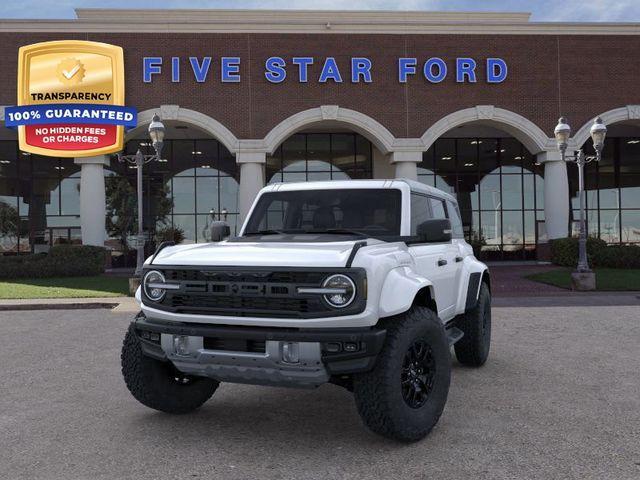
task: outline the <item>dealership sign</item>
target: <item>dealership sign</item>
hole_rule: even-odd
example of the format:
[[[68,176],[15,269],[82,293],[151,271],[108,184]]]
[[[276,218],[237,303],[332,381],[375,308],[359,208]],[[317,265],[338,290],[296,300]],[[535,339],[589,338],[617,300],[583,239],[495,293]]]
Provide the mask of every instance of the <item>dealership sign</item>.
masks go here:
[[[373,83],[375,74],[374,62],[368,57],[349,57],[341,68],[334,57],[315,58],[311,57],[290,57],[272,56],[265,59],[263,73],[266,80],[271,83],[281,83],[289,79],[295,82],[341,83],[345,82],[358,83]],[[508,67],[506,61],[501,58],[476,59],[469,57],[459,57],[448,60],[438,57],[429,57],[422,59],[415,57],[399,57],[396,64],[396,78],[399,83],[407,83],[410,79],[421,77],[429,83],[436,84],[452,77],[458,83],[475,83],[480,80],[489,83],[502,83],[507,79]],[[212,67],[212,57],[172,57],[166,60],[162,57],[143,57],[143,83],[152,83],[155,77],[165,74],[169,75],[173,83],[181,82],[183,70],[187,70],[187,75],[199,83],[206,82]],[[239,83],[241,79],[241,57],[224,57],[219,58],[219,80],[223,83]]]
[[[18,74],[18,106],[5,108],[5,126],[18,128],[20,150],[43,155],[63,157],[84,157],[115,152],[123,149],[124,127],[136,127],[137,117],[135,109],[124,106],[124,65],[122,48],[104,43],[84,41],[52,41],[21,47],[19,51]]]

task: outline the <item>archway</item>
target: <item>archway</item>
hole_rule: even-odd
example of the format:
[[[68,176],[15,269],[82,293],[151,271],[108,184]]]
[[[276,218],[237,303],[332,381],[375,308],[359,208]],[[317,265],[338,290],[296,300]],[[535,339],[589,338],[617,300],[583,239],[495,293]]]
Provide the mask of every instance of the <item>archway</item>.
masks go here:
[[[537,125],[517,113],[490,105],[481,105],[457,111],[444,117],[429,127],[420,138],[427,149],[439,138],[448,131],[462,125],[475,124],[496,127],[509,134],[518,140],[533,154],[554,148],[553,139],[549,138]]]
[[[237,150],[237,140],[229,138],[223,129],[214,130],[222,137],[213,136],[212,128],[204,129],[201,122],[193,123],[185,121],[186,115],[164,115],[160,112],[166,128],[165,139],[160,161],[151,161],[143,166],[144,230],[150,233],[149,254],[153,251],[155,244],[161,241],[182,238],[182,243],[210,242],[209,228],[213,219],[224,219],[229,223],[233,235],[238,229],[239,209],[238,205],[239,171],[235,156],[228,146]],[[120,195],[123,189],[131,193],[135,192],[137,170],[135,165],[120,163],[113,157],[109,169],[106,173],[106,198],[107,208],[115,219],[119,214],[111,207],[118,204],[109,196]],[[139,118],[140,126],[128,133],[124,149],[124,154],[134,154],[139,147],[145,155],[153,153],[144,122],[148,122],[155,111],[149,110]],[[132,247],[130,230],[127,235],[111,227],[107,244],[117,250],[118,257]],[[133,253],[127,253],[127,258],[120,260],[115,266],[134,264]],[[119,184],[120,191],[113,185]]]
[[[395,138],[387,128],[374,119],[362,113],[335,105],[326,105],[300,112],[289,117],[279,123],[264,137],[263,141],[267,152],[272,154],[285,139],[304,129],[308,130],[320,126],[324,128],[337,127],[346,128],[367,138],[383,154],[389,153],[393,148]]]
[[[457,195],[467,241],[473,244],[477,253],[484,259],[499,260],[535,258],[538,241],[543,232],[539,232],[544,216],[544,174],[542,166],[537,163],[537,153],[548,143],[541,130],[520,119],[518,124],[527,124],[527,130],[516,135],[513,121],[505,128],[505,114],[499,113],[496,119],[487,113],[480,115],[481,109],[466,109],[463,114],[435,123],[422,137],[429,147],[418,166],[418,180]]]
[[[605,112],[599,115],[607,126],[608,130],[601,161],[588,164],[585,168],[586,217],[588,233],[601,239],[610,244],[640,244],[640,106],[630,105]],[[573,165],[569,165],[568,176],[571,208],[570,213],[571,229],[573,234],[577,236],[579,213],[579,206],[577,168]],[[582,148],[587,155],[592,154],[593,148],[589,130],[593,122],[592,118],[578,130],[573,138],[576,148]]]

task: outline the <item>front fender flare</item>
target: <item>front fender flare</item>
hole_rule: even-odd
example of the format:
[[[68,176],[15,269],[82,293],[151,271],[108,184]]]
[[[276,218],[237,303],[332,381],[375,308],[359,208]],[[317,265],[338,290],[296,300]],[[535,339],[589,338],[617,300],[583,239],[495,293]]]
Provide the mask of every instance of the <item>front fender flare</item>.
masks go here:
[[[426,287],[430,290],[433,299],[433,286],[432,282],[417,273],[409,267],[404,266],[391,269],[386,277],[382,287],[379,303],[379,312],[380,318],[382,318],[402,313],[410,309],[418,292]]]

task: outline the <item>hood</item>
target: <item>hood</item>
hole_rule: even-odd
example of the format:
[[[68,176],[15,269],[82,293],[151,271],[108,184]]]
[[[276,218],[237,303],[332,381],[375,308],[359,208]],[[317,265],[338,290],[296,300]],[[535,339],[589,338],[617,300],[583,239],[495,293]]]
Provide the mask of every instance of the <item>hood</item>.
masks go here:
[[[361,239],[349,241],[312,243],[248,242],[229,242],[225,241],[217,243],[182,245],[164,248],[153,261],[153,265],[198,266],[280,266],[303,267],[345,267],[354,244]],[[378,243],[380,241],[369,239],[368,244]]]

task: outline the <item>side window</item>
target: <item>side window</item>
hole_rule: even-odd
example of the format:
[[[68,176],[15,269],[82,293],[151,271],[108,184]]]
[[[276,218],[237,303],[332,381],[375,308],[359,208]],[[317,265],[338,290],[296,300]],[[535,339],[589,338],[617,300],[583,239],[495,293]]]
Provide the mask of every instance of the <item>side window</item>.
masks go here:
[[[447,208],[452,227],[452,236],[455,238],[463,238],[464,234],[462,222],[461,218],[457,204],[447,200]]]
[[[411,235],[417,235],[417,226],[432,217],[429,205],[429,197],[423,195],[412,193],[411,196]]]
[[[433,213],[433,218],[438,219],[446,219],[447,217],[445,208],[443,200],[436,198],[430,197],[429,200],[431,204],[431,208]]]

